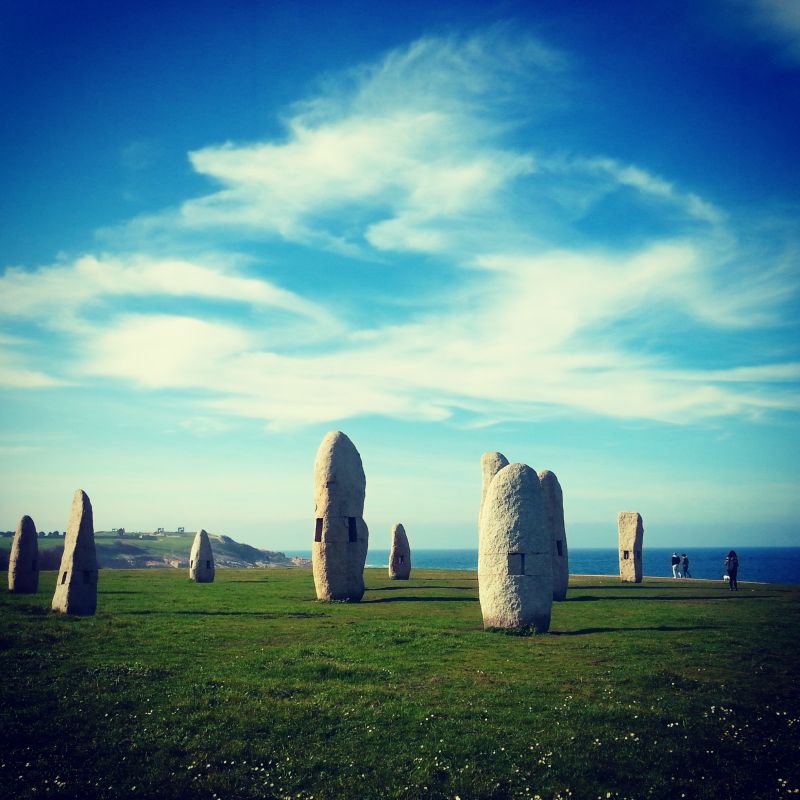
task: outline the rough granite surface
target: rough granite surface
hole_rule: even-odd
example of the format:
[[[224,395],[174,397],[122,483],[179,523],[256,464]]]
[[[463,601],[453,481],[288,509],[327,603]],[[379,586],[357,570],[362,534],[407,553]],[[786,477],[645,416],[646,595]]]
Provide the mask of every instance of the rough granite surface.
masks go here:
[[[26,515],[21,518],[17,526],[10,553],[8,575],[8,581],[9,591],[16,593],[37,593],[39,581],[38,556],[38,539],[36,527],[31,517]]]
[[[312,566],[317,599],[323,600],[341,600],[359,603],[365,591],[363,572],[367,554],[369,532],[363,517],[366,486],[366,479],[360,455],[350,439],[340,431],[333,431],[325,436],[318,450],[314,467],[315,527],[312,545]]]
[[[488,488],[495,475],[503,468],[509,464],[507,458],[500,452],[494,451],[484,453],[481,458],[482,482],[481,504],[480,509],[482,511],[483,506]],[[480,511],[479,512],[479,522],[480,520]]]
[[[92,505],[88,496],[83,490],[77,490],[74,494],[70,517],[66,531],[64,549],[52,603],[52,610],[72,615],[92,615],[96,612],[98,577],[98,567],[95,548]]]
[[[189,574],[190,580],[200,583],[209,583],[214,581],[215,573],[215,566],[212,548],[209,537],[206,531],[202,529],[196,535],[190,552],[189,569]]]
[[[543,493],[545,520],[551,534],[552,543],[553,573],[553,601],[562,601],[566,599],[568,589],[569,573],[568,550],[564,519],[563,494],[560,484],[555,474],[548,470],[539,471],[539,478]]]
[[[512,628],[532,627],[541,632],[549,630],[553,596],[552,540],[545,518],[543,493],[537,473],[525,464],[512,464],[503,468],[495,475],[486,492],[480,524],[478,566],[479,598],[485,627]]]
[[[643,520],[640,514],[636,512],[619,512],[618,517],[620,577],[623,582],[641,583],[642,579]]]
[[[409,542],[403,525],[399,523],[393,527],[388,571],[390,579],[407,580],[410,578],[411,568],[411,554]]]

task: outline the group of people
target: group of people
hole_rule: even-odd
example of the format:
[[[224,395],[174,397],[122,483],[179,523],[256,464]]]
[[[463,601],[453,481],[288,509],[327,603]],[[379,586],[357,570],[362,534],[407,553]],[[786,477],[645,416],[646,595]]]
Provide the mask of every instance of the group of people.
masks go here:
[[[738,584],[737,579],[739,564],[739,560],[735,551],[731,550],[726,557],[724,562],[726,573],[722,579],[728,582],[731,591],[738,591]],[[673,578],[690,578],[689,565],[689,559],[686,553],[679,555],[674,551],[671,559]]]
[[[672,553],[672,566],[673,578],[687,578],[691,577],[689,570],[689,559],[686,553],[684,553],[679,556],[676,551]]]

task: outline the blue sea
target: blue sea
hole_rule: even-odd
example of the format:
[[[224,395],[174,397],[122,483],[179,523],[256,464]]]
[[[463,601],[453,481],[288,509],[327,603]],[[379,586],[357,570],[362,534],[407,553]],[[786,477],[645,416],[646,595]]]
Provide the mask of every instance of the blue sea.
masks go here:
[[[736,549],[740,564],[738,576],[740,581],[749,581],[788,584],[800,584],[800,548],[772,548],[744,547]],[[615,548],[569,548],[569,574],[584,575],[619,575],[618,554]],[[478,549],[430,549],[412,551],[412,563],[415,567],[433,569],[477,570]],[[725,573],[724,562],[728,549],[718,548],[687,548],[678,550],[678,554],[687,553],[690,560],[690,577],[720,580]],[[644,575],[655,577],[671,577],[671,557],[673,550],[666,548],[644,548]],[[366,566],[382,568],[388,566],[389,550],[369,550]],[[311,550],[285,552],[290,556],[311,557]]]

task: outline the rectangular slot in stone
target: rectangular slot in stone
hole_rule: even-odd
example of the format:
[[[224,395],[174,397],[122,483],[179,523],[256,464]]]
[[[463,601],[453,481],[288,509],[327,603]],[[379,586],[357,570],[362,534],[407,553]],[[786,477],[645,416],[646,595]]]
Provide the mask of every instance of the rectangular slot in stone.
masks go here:
[[[524,566],[524,561],[525,557],[524,553],[508,553],[508,575],[525,575]]]
[[[316,518],[315,530],[314,539],[315,542],[322,542],[323,518]]]
[[[67,577],[68,572],[64,572],[62,578],[61,583],[62,585],[65,584]]]
[[[557,540],[556,542],[557,552],[558,556],[563,557],[563,544],[562,540]]]
[[[357,541],[357,526],[355,517],[349,517],[348,520],[349,542],[353,543]]]
[[[629,552],[630,551],[627,550],[623,551],[623,558],[624,560],[628,560],[629,558]]]

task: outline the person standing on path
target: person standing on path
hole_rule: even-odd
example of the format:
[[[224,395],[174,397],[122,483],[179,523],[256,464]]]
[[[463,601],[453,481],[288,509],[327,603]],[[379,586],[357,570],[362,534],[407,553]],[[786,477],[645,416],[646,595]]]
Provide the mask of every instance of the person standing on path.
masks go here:
[[[737,575],[738,571],[739,563],[738,557],[735,551],[731,550],[725,560],[725,565],[729,579],[729,587],[731,591],[738,591]]]
[[[682,557],[682,570],[684,578],[690,578],[691,576],[689,572],[689,559],[687,554],[683,552]]]
[[[680,578],[679,572],[680,558],[675,551],[673,552],[671,561],[672,565],[673,578]]]

